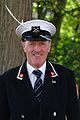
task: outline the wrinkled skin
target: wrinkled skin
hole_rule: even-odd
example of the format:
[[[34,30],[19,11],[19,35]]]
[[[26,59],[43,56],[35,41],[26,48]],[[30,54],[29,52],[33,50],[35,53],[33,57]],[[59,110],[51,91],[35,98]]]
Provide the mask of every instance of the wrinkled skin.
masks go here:
[[[50,41],[25,41],[20,43],[22,43],[22,45],[23,49],[26,55],[27,60],[31,66],[35,67],[33,68],[38,68],[42,66],[46,60],[49,50],[50,52],[50,48],[51,44]]]

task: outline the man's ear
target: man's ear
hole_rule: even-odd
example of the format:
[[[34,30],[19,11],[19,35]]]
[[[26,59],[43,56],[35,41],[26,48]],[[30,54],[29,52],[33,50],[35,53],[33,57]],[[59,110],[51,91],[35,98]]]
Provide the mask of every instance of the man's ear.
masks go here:
[[[26,51],[25,46],[25,42],[21,41],[21,45],[24,51],[25,53]]]
[[[24,43],[25,42],[21,41],[21,46],[24,47]]]
[[[49,44],[49,48],[48,52],[50,52],[51,48],[51,41]]]

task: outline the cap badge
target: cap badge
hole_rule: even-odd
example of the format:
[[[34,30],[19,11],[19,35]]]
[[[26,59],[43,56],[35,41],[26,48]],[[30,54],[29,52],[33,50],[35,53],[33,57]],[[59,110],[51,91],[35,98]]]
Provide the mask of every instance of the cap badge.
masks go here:
[[[35,34],[40,32],[40,26],[33,26],[32,29],[33,33],[35,33]]]

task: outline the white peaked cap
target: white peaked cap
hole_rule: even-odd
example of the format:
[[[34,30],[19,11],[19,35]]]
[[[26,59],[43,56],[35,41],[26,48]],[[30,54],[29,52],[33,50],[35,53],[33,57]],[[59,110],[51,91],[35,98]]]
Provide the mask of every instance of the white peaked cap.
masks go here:
[[[31,20],[20,24],[16,29],[16,34],[20,37],[22,37],[22,34],[28,31],[31,31],[32,27],[36,26],[40,26],[40,29],[43,30],[48,31],[51,35],[52,37],[54,35],[56,31],[56,27],[51,23],[44,20],[36,19],[38,20]]]

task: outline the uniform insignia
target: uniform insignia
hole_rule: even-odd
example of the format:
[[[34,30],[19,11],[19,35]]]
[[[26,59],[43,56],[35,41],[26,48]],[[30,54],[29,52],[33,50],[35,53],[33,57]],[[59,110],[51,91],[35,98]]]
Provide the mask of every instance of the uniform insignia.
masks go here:
[[[32,30],[34,34],[35,32],[35,34],[40,32],[40,26],[32,26]]]
[[[22,77],[24,76],[22,72],[20,75],[20,78],[24,78]]]
[[[58,75],[53,66],[51,63],[51,62],[48,61],[50,65],[51,66],[53,71],[50,72],[50,75],[53,79],[53,77],[57,77]]]
[[[52,79],[52,83],[55,84],[56,84],[56,81]]]
[[[55,73],[53,72],[49,73],[51,74],[51,77],[53,77]]]
[[[23,72],[22,74],[21,71],[23,65],[21,65],[18,72],[17,77],[17,79],[22,80],[24,76]]]

